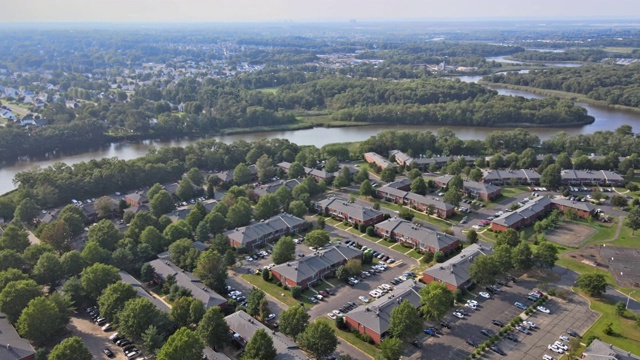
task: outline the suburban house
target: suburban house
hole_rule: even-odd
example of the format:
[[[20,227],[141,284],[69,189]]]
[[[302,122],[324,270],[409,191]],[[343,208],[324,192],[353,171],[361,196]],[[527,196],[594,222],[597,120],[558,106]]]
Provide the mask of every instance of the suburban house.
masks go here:
[[[237,342],[242,348],[246,345],[253,336],[257,330],[264,330],[268,335],[272,337],[273,343],[277,353],[277,359],[288,360],[303,360],[308,359],[308,356],[302,352],[293,340],[279,331],[273,331],[263,324],[243,311],[238,311],[225,317],[225,320],[228,325],[231,332],[233,341]]]
[[[635,355],[630,352],[606,343],[596,338],[596,339],[592,341],[590,345],[586,348],[582,354],[581,359],[596,360],[640,360],[640,356]]]
[[[322,250],[311,256],[304,257],[294,261],[277,265],[271,269],[272,275],[275,279],[288,286],[299,286],[304,289],[312,285],[316,282],[326,277],[333,276],[337,268],[351,259],[361,259],[362,255],[362,251],[358,249],[344,245],[337,244],[326,249]]]
[[[366,225],[372,225],[384,220],[384,214],[379,211],[353,203],[351,203],[344,199],[335,197],[331,197],[316,203],[316,209],[323,214],[332,216],[355,225],[363,224]]]
[[[620,186],[624,186],[624,178],[615,172],[603,170],[562,170],[561,175],[563,185],[597,185]]]
[[[125,202],[130,206],[139,206],[143,204],[148,203],[149,201],[145,193],[139,192],[129,194],[125,195]]]
[[[385,158],[378,154],[374,152],[369,152],[364,154],[364,158],[366,162],[375,164],[379,167],[383,169],[390,168],[395,168],[396,165],[389,161]]]
[[[422,275],[423,281],[427,284],[434,281],[440,282],[444,284],[452,291],[468,287],[472,282],[469,272],[469,268],[475,257],[488,255],[492,252],[492,248],[487,244],[476,243],[464,248],[459,254],[440,264],[437,264],[425,270]]]
[[[512,212],[506,212],[491,222],[491,229],[494,231],[505,231],[510,228],[517,229],[530,225],[539,219],[547,215],[554,207],[550,198],[546,197],[538,197],[525,204],[525,205]]]
[[[290,180],[279,180],[266,184],[260,185],[254,189],[254,192],[258,198],[268,194],[274,193],[282,187],[286,187],[291,191],[297,185],[302,182],[298,179],[292,179]]]
[[[182,207],[184,208],[179,208],[174,210],[167,214],[166,215],[170,218],[172,222],[176,222],[180,220],[185,220],[192,209],[190,208]]]
[[[478,198],[485,201],[489,201],[500,196],[501,196],[501,188],[497,186],[493,185],[489,183],[484,183],[468,180],[463,180],[463,193],[467,196],[471,197]],[[455,176],[451,175],[444,175],[434,179],[434,183],[439,187],[447,187],[451,180]]]
[[[137,291],[137,296],[145,298],[151,302],[160,310],[167,313],[170,313],[171,309],[166,303],[151,295],[145,290],[140,282],[127,272],[120,270],[119,273],[122,282],[130,285]]]
[[[461,241],[457,238],[453,236],[424,227],[418,224],[414,224],[406,220],[395,217],[375,225],[375,232],[381,237],[406,244],[423,251],[429,251],[433,253],[440,251],[447,253],[461,246]]]
[[[0,313],[0,359],[5,360],[35,360],[35,351],[28,340],[20,337],[16,330],[11,324],[4,313]]]
[[[595,214],[596,206],[588,202],[574,201],[562,198],[551,199],[554,208],[564,212],[568,209],[571,209],[577,212],[579,217],[586,218]]]
[[[387,334],[390,323],[391,313],[395,307],[405,300],[409,301],[414,307],[418,308],[421,304],[420,290],[422,286],[420,283],[409,280],[399,285],[392,291],[369,304],[358,307],[345,315],[345,321],[348,327],[359,332],[359,333],[368,335],[376,344],[380,344]]]
[[[304,228],[306,224],[304,220],[287,213],[281,213],[268,219],[257,222],[244,227],[234,229],[224,232],[224,235],[228,237],[231,245],[236,248],[243,247],[250,249],[258,245],[265,244],[268,242],[277,240],[282,236],[298,232]]]
[[[48,224],[52,222],[57,219],[61,210],[61,209],[57,208],[56,209],[52,209],[38,215],[37,220],[39,223],[44,224]]]
[[[158,284],[162,284],[171,275],[175,276],[176,284],[189,290],[194,298],[203,302],[205,308],[216,306],[223,308],[226,306],[226,299],[203,284],[200,279],[188,272],[181,269],[170,261],[168,252],[158,254],[158,259],[154,260],[148,263],[154,268],[155,274],[155,280]]]
[[[439,218],[447,218],[453,216],[455,212],[455,206],[444,202],[439,198],[425,196],[387,186],[377,188],[376,192],[379,197],[387,201],[394,202],[394,203],[412,206],[421,211],[432,210]]]
[[[535,170],[527,169],[522,169],[518,170],[483,170],[483,182],[488,184],[497,185],[504,185],[517,184],[521,185],[526,184],[539,184],[540,180],[540,175]]]

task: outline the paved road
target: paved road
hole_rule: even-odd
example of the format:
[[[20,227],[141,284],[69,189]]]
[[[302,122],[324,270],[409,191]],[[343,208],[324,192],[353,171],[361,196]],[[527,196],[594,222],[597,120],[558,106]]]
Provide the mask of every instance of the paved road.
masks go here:
[[[115,360],[126,360],[126,357],[121,349],[110,341],[108,338],[113,332],[106,333],[97,325],[92,322],[88,317],[83,314],[77,314],[72,317],[68,328],[73,334],[81,338],[84,344],[96,359],[109,360],[109,358],[101,351],[105,348],[108,348],[116,355]]]

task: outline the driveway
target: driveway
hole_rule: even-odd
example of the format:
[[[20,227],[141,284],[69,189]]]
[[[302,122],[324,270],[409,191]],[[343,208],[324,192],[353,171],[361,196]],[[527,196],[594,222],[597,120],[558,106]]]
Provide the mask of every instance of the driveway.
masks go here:
[[[72,317],[68,328],[73,334],[81,338],[85,346],[87,347],[94,357],[94,359],[101,359],[106,360],[110,359],[123,360],[127,360],[127,359],[122,350],[108,339],[109,336],[114,333],[113,331],[109,332],[103,332],[101,328],[92,322],[88,317],[76,314]],[[115,358],[109,358],[101,351],[105,348],[108,348],[116,355]]]

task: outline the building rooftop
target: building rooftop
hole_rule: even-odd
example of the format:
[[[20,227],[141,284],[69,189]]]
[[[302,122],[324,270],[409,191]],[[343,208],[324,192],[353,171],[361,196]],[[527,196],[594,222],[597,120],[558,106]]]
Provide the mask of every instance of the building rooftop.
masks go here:
[[[423,248],[427,246],[436,249],[436,250],[445,248],[460,240],[456,237],[421,226],[399,218],[395,217],[387,220],[376,225],[376,227],[389,232],[394,232],[400,234],[404,237],[418,240],[418,242]]]
[[[508,227],[516,223],[520,220],[529,218],[536,215],[541,212],[545,210],[552,202],[551,198],[545,197],[540,196],[535,198],[516,210],[512,212],[506,212],[501,216],[491,222]]]
[[[35,351],[27,339],[21,338],[14,327],[10,323],[4,314],[0,312],[0,359],[5,360],[21,360],[31,355],[35,354]]]
[[[437,264],[425,270],[423,273],[431,276],[441,281],[457,286],[459,286],[470,280],[469,268],[475,257],[480,256],[488,255],[492,252],[492,248],[490,245],[482,243],[476,243],[464,248],[459,254],[440,264]]]
[[[255,194],[261,197],[267,194],[274,193],[279,189],[284,186],[285,186],[291,190],[302,181],[298,179],[291,179],[289,180],[280,180],[273,182],[265,184],[259,186],[254,189]]]
[[[597,207],[589,202],[574,201],[562,198],[556,198],[551,200],[553,202],[552,203],[582,211],[591,212]]]
[[[355,203],[351,203],[344,199],[336,197],[330,197],[317,203],[317,205],[323,208],[328,208],[335,211],[339,212],[343,214],[347,214],[351,218],[356,219],[360,221],[366,221],[370,219],[376,218],[382,214],[381,212],[372,208],[359,205]]]
[[[247,226],[227,231],[223,234],[231,239],[244,245],[248,244],[265,236],[288,228],[292,228],[305,222],[304,220],[287,213],[282,213],[265,220],[251,224]]]
[[[122,282],[129,284],[136,290],[138,296],[145,298],[152,302],[158,309],[164,312],[169,313],[171,309],[166,303],[153,296],[146,291],[143,287],[141,283],[126,271],[118,271]]]
[[[582,359],[595,360],[640,360],[640,356],[632,354],[628,351],[619,348],[606,343],[596,338],[585,350],[582,355]]]
[[[345,260],[351,259],[362,255],[362,251],[346,245],[337,244],[318,252],[314,255],[301,258],[299,260],[281,264],[274,266],[272,270],[285,277],[298,283],[302,281],[313,277],[320,272]]]

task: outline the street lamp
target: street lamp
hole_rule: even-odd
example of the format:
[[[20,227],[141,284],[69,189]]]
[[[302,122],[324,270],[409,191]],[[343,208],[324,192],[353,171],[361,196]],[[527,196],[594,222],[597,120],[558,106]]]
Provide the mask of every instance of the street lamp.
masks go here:
[[[626,305],[626,309],[628,309],[628,307],[631,295],[638,290],[635,290],[631,292],[628,295],[628,297]]]

